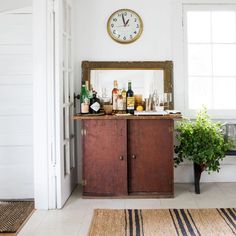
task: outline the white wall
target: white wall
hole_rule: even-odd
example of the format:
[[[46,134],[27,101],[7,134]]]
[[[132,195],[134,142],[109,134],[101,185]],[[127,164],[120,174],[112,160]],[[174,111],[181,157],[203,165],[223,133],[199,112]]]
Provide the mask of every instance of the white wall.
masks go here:
[[[75,0],[75,22],[76,38],[77,42],[75,50],[76,58],[76,65],[79,73],[81,60],[167,60],[172,58],[171,37],[171,7],[170,0],[148,0],[144,1],[140,0],[133,1],[129,0],[101,0],[97,1],[93,0]],[[114,42],[108,35],[106,27],[107,21],[110,15],[116,10],[122,8],[129,8],[138,12],[142,18],[144,23],[144,29],[141,38],[132,44],[124,45]]]
[[[0,12],[8,11],[16,9],[23,8],[28,6],[32,6],[32,0],[0,0]]]
[[[81,78],[81,60],[90,60],[136,61],[153,60],[158,61],[165,60],[174,60],[174,78],[175,108],[183,111],[184,105],[184,84],[182,62],[182,15],[182,0],[138,0],[134,1],[130,0],[101,0],[97,1],[93,0],[74,0],[75,4],[75,15],[74,19],[75,31],[75,40],[76,44],[74,53],[75,57],[76,85],[77,90],[79,90]],[[140,39],[131,44],[125,45],[114,42],[108,35],[106,26],[109,16],[115,11],[122,8],[129,8],[134,10],[142,17],[144,25],[144,30]],[[236,181],[236,174],[235,170],[236,161],[231,157],[225,161],[220,174],[216,174],[209,176],[204,174],[202,181]],[[175,170],[175,182],[191,182],[193,178],[192,175],[192,164],[186,163]],[[79,175],[81,177],[81,155],[80,153],[78,163]]]
[[[33,198],[33,161],[32,138],[33,133],[32,120],[32,46],[32,9],[17,10],[17,14],[0,14],[0,187],[0,199],[10,199]]]

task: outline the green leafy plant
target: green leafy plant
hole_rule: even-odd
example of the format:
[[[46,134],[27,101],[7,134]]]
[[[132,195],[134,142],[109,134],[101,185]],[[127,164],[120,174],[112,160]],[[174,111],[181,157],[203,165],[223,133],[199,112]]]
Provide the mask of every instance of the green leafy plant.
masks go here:
[[[185,119],[177,124],[177,139],[179,143],[175,148],[175,152],[177,155],[175,159],[174,159],[176,167],[178,165],[186,159],[192,161],[197,164],[201,166],[203,170],[207,170],[209,174],[211,170],[219,172],[220,168],[220,162],[225,156],[225,152],[231,148],[232,144],[231,140],[226,140],[221,130],[221,122],[213,122],[210,118],[207,113],[207,109],[203,108],[198,114],[196,120],[192,121]]]

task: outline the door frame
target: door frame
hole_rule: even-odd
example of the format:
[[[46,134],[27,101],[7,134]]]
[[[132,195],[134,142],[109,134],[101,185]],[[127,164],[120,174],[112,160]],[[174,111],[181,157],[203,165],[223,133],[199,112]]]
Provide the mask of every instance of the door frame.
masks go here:
[[[33,49],[34,53],[33,68],[33,145],[34,167],[34,187],[35,209],[56,209],[56,170],[55,162],[56,158],[55,151],[55,123],[54,108],[55,110],[54,99],[54,53],[53,36],[52,27],[53,27],[51,18],[54,10],[54,0],[33,0]]]
[[[33,46],[34,52],[33,59],[33,145],[34,167],[34,187],[35,191],[34,196],[36,209],[54,209],[62,207],[61,198],[59,194],[60,183],[63,169],[60,159],[60,155],[58,143],[58,135],[60,130],[60,126],[58,126],[58,116],[61,115],[58,109],[58,103],[57,99],[58,95],[58,85],[57,81],[58,77],[58,58],[59,52],[56,40],[58,33],[56,27],[56,13],[59,14],[59,10],[58,6],[59,0],[33,0]],[[76,149],[76,142],[73,147]],[[76,169],[72,172],[76,174]],[[73,186],[69,186],[71,191]]]

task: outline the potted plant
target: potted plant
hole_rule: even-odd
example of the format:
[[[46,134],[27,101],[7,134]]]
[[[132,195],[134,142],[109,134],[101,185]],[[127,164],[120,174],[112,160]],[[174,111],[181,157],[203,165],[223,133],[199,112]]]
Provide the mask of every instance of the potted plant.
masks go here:
[[[197,115],[196,120],[192,121],[187,119],[178,122],[177,127],[177,133],[176,137],[179,144],[174,148],[176,155],[174,159],[176,167],[177,166],[186,159],[194,162],[194,170],[195,192],[199,194],[200,192],[199,182],[200,180],[201,174],[205,169],[209,174],[211,171],[215,171],[219,172],[220,168],[220,162],[225,156],[225,152],[230,148],[232,144],[230,140],[225,139],[221,129],[221,122],[213,122],[210,118],[207,113],[207,109],[203,108]]]

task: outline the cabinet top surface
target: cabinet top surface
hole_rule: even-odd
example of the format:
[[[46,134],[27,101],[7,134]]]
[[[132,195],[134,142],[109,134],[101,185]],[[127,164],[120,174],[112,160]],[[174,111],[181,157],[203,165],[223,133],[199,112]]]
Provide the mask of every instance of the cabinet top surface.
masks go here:
[[[126,119],[133,120],[163,120],[167,119],[168,120],[179,119],[183,116],[179,114],[162,115],[158,116],[141,116],[131,115],[125,116],[107,115],[102,115],[98,116],[94,115],[93,116],[89,115],[82,115],[78,114],[73,117],[75,121],[76,120],[118,120],[123,119],[128,120]]]

